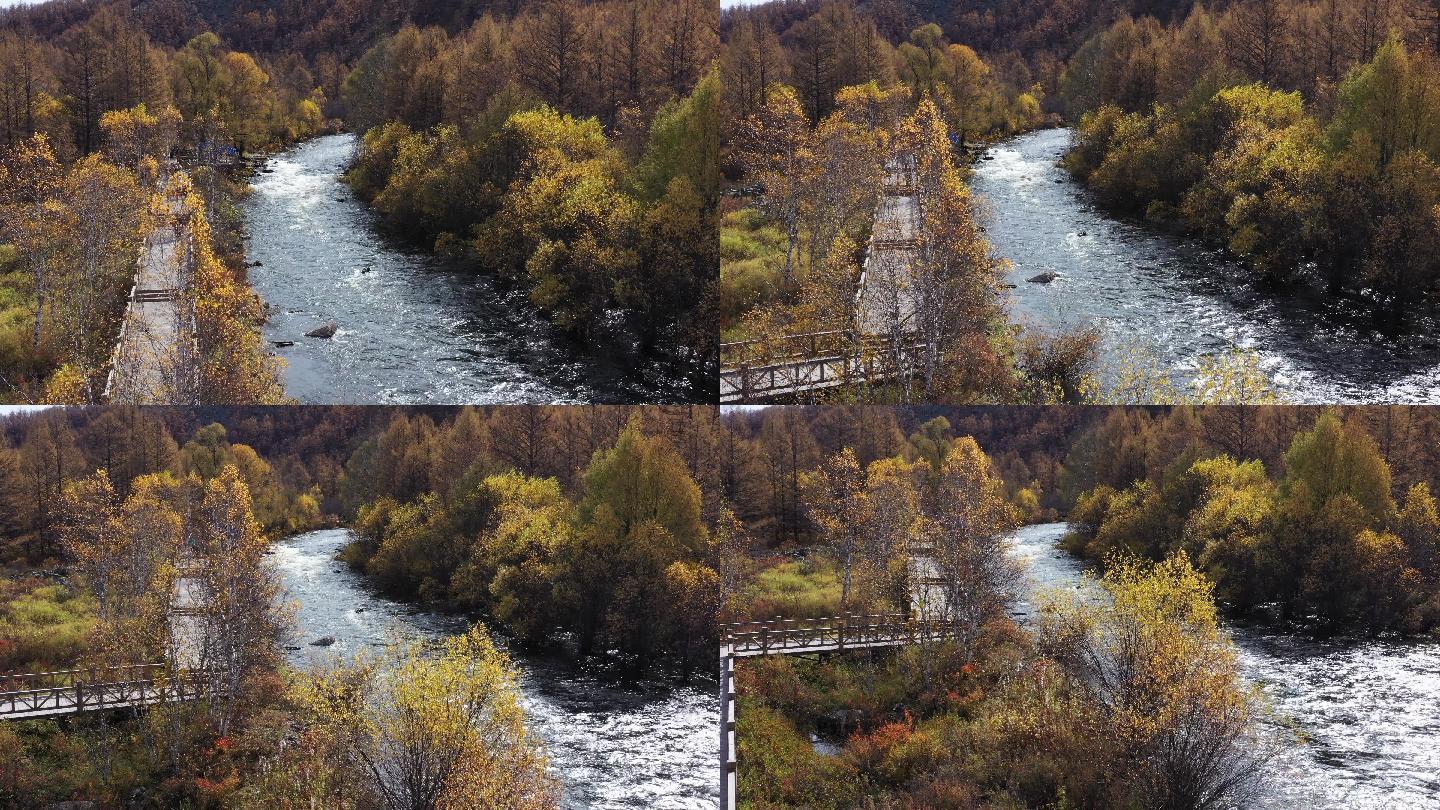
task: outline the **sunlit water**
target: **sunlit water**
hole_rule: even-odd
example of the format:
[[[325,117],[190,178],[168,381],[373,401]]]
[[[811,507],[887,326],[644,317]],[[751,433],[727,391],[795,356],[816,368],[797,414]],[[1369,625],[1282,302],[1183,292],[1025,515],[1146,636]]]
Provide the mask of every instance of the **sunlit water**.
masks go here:
[[[1270,703],[1276,733],[1286,740],[1285,750],[1271,766],[1262,808],[1440,808],[1440,643],[1359,640],[1317,641],[1250,628],[1230,626],[1246,678],[1261,686]],[[1026,562],[1032,589],[1075,590],[1087,563],[1055,547],[1066,528],[1062,523],[1027,527],[1014,534],[1013,551]],[[1035,599],[1030,594],[1015,607],[1022,619],[1033,614]]]
[[[517,656],[528,726],[545,741],[554,771],[564,786],[566,808],[713,808],[717,802],[718,698],[704,682],[691,686],[649,684],[635,688],[616,687],[579,672],[562,661]],[[381,646],[394,637],[438,639],[467,629],[463,619],[429,613],[375,595],[359,576],[334,557],[352,536],[346,529],[310,532],[276,544],[272,556],[290,600],[298,602],[297,630],[290,662],[299,667],[352,657],[359,650]],[[324,635],[337,640],[329,647],[309,646]]]
[[[262,264],[250,270],[251,283],[271,308],[264,335],[271,342],[294,342],[295,346],[274,349],[288,362],[287,392],[297,400],[321,403],[475,404],[598,402],[672,402],[694,396],[683,381],[654,362],[631,363],[635,368],[623,368],[622,352],[600,349],[581,351],[535,313],[522,292],[505,290],[491,278],[449,269],[428,255],[402,247],[379,233],[379,217],[339,180],[355,151],[354,135],[320,137],[270,159],[252,181],[253,193],[245,205],[249,234],[248,259]],[[306,338],[305,333],[331,322],[340,327],[333,339]]]
[[[1373,320],[1350,304],[1275,298],[1247,282],[1248,271],[1205,243],[1161,234],[1138,223],[1111,218],[1094,204],[1088,192],[1056,164],[1071,145],[1070,129],[1035,132],[995,146],[976,165],[973,186],[989,208],[988,234],[997,254],[1012,261],[1012,313],[1020,323],[1055,328],[1097,323],[1105,330],[1105,365],[1111,369],[1132,348],[1155,357],[1180,385],[1188,384],[1203,357],[1239,347],[1258,353],[1264,370],[1288,399],[1303,403],[1440,403],[1440,347],[1429,325],[1398,339],[1384,338],[1373,329]],[[1060,280],[1047,286],[1026,281],[1047,272],[1060,272]]]

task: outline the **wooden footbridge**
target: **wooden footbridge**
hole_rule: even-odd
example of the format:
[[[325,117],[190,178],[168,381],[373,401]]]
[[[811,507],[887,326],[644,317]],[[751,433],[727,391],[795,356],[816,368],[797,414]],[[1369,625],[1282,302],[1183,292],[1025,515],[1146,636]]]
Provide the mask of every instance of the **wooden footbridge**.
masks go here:
[[[198,620],[206,614],[198,599],[195,584],[209,570],[205,564],[182,560],[167,614],[170,633],[167,663],[132,663],[84,667],[49,672],[0,674],[0,721],[40,719],[122,709],[137,709],[161,703],[185,703],[217,694],[223,689],[218,672],[202,665],[203,627]]]
[[[736,701],[735,662],[742,658],[776,655],[819,655],[856,650],[897,647],[949,640],[955,637],[953,626],[946,622],[916,619],[899,613],[867,615],[850,615],[809,620],[774,620],[723,625],[721,629],[720,674],[720,722],[721,810],[735,810],[737,798]]]
[[[38,673],[0,675],[0,721],[40,719],[118,709],[139,708],[158,703],[189,702],[207,695],[210,678],[203,672],[188,671],[172,672],[167,665],[156,663],[122,665]]]
[[[918,336],[906,334],[899,343],[897,359],[896,344],[883,338],[854,331],[834,331],[787,336],[771,341],[750,341],[722,345],[722,356],[729,365],[721,370],[720,397],[722,404],[767,402],[797,398],[833,389],[865,383],[874,384],[897,379],[916,367],[924,344]]]
[[[916,192],[916,175],[913,157],[897,155],[887,163],[884,193],[879,201],[855,296],[852,329],[791,335],[776,339],[721,344],[720,402],[724,403],[759,403],[789,400],[835,388],[889,382],[913,373],[923,344],[914,330],[914,289],[911,266],[923,219],[921,201]]]

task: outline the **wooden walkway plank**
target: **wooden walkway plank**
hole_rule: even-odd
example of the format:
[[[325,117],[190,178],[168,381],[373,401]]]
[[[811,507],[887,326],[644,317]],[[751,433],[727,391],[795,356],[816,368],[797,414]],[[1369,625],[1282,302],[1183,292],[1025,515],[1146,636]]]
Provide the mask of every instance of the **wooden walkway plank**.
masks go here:
[[[174,228],[161,225],[147,236],[119,339],[113,354],[105,391],[106,401],[142,405],[184,404],[191,398],[195,316],[192,280],[185,271],[194,236],[189,230],[183,201],[173,197],[168,200],[170,214],[180,223]]]

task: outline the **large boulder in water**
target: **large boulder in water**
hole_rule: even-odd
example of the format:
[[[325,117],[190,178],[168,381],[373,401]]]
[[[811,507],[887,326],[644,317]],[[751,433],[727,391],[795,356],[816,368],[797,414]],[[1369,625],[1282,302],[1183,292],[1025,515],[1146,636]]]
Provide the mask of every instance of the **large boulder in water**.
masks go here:
[[[306,333],[306,337],[325,339],[332,338],[338,331],[338,325],[332,322],[310,331]]]
[[[335,637],[331,636],[325,636],[310,643],[310,646],[327,647],[336,643]]]
[[[1052,271],[1040,274],[1027,280],[1029,284],[1048,284],[1052,283],[1060,278],[1058,273]]]

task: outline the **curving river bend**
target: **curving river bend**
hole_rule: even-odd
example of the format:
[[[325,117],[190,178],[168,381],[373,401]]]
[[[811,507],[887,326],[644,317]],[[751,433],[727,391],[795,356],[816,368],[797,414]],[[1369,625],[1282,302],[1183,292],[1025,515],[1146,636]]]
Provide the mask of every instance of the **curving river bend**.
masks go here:
[[[695,395],[684,380],[656,362],[638,361],[622,366],[624,351],[582,351],[540,317],[521,292],[507,290],[490,278],[448,268],[431,256],[406,249],[381,235],[379,215],[352,194],[340,178],[356,150],[355,136],[346,134],[317,138],[269,159],[251,182],[253,192],[244,205],[249,235],[250,283],[271,308],[264,333],[268,342],[295,344],[274,349],[287,362],[286,393],[306,404],[534,404],[686,401]],[[333,339],[306,338],[305,333],[332,322],[340,327]]]
[[[608,685],[560,661],[517,656],[528,728],[545,741],[553,770],[563,785],[565,808],[710,810],[719,801],[716,773],[718,699],[710,687],[646,684],[630,689]],[[359,650],[383,645],[393,637],[437,639],[466,630],[464,619],[426,612],[376,595],[355,572],[334,557],[351,539],[349,530],[333,529],[305,533],[275,544],[271,557],[290,601],[298,602],[297,627],[290,663],[301,667],[352,656]],[[334,636],[335,645],[316,648],[309,643],[323,636]]]
[[[1282,754],[1271,764],[1263,810],[1298,808],[1432,808],[1440,806],[1440,643],[1364,640],[1315,640],[1233,625],[1227,627],[1239,651],[1244,677],[1261,686],[1269,702],[1276,733],[1289,740]],[[1032,589],[1072,590],[1080,584],[1088,564],[1056,547],[1066,528],[1063,523],[1030,526],[1013,534],[1012,552],[1026,564]],[[1036,609],[1032,597],[1016,605],[1022,619]]]
[[[974,167],[972,186],[988,208],[988,233],[996,254],[1012,261],[1012,317],[1020,323],[1052,328],[1098,323],[1105,331],[1102,368],[1112,368],[1128,349],[1139,348],[1156,357],[1178,385],[1186,383],[1203,358],[1237,346],[1259,353],[1262,367],[1289,401],[1308,404],[1351,403],[1422,404],[1440,402],[1440,347],[1431,328],[1418,328],[1412,335],[1390,340],[1374,332],[1368,317],[1343,304],[1268,296],[1246,281],[1247,270],[1199,241],[1167,236],[1139,223],[1115,219],[1095,205],[1086,189],[1057,165],[1072,143],[1070,129],[1029,133],[991,148]],[[1026,280],[1047,272],[1059,272],[1061,279],[1051,285],[1030,284]]]

